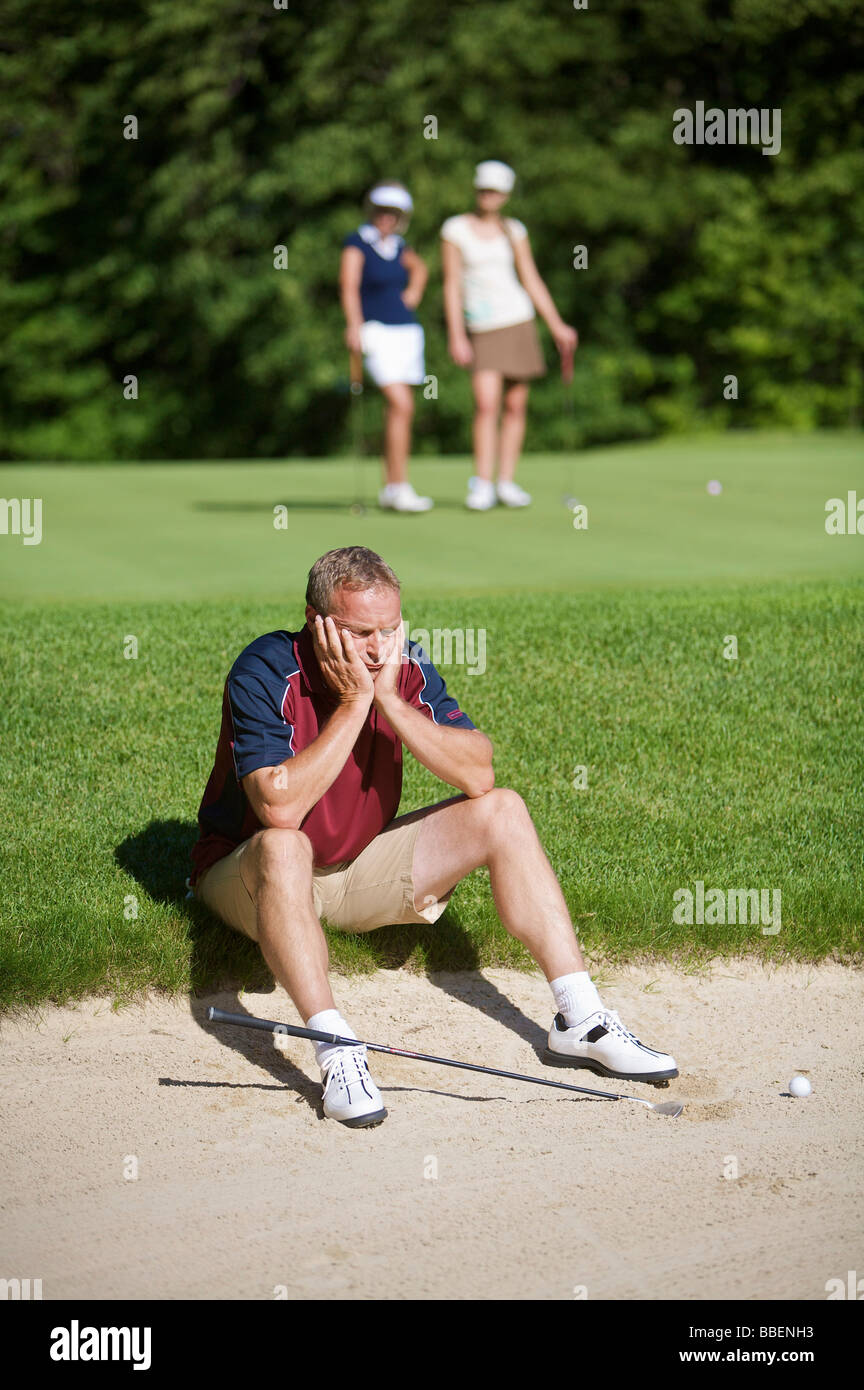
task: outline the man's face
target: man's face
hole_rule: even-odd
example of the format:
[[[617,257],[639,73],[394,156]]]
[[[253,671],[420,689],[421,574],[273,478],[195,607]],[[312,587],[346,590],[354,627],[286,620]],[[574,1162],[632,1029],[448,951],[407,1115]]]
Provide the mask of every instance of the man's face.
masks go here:
[[[388,640],[401,625],[401,603],[399,591],[383,586],[370,589],[354,590],[341,587],[334,590],[328,613],[340,628],[349,632],[359,659],[374,673],[381,668]],[[306,610],[307,624],[313,627],[316,610],[307,604]]]

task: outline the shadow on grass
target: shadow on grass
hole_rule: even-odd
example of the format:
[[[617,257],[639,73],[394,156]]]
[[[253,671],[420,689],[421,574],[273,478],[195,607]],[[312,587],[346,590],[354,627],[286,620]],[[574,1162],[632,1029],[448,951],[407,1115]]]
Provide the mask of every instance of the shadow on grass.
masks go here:
[[[296,499],[276,502],[239,500],[235,501],[200,501],[190,504],[193,510],[209,512],[266,512],[272,515],[274,505],[284,506],[289,511],[299,510],[318,511],[338,511],[343,512],[348,509],[349,503],[345,499],[337,500],[331,499]]]
[[[219,513],[251,513],[266,512],[272,516],[274,505],[284,506],[288,512],[297,511],[318,511],[343,512],[351,510],[352,500],[345,494],[340,498],[279,500],[275,502],[242,500],[201,500],[190,504],[192,510]],[[369,500],[368,491],[364,491],[361,499],[364,509],[380,517],[404,515],[391,508],[379,508],[374,500]],[[464,502],[450,499],[435,499],[436,510],[464,510]]]
[[[226,925],[193,898],[187,897],[186,881],[191,869],[189,854],[198,832],[195,822],[176,820],[156,821],[122,842],[114,851],[118,863],[157,902],[170,906],[186,919],[190,950],[191,1014],[210,1036],[214,1027],[206,1021],[206,1004],[197,997],[223,991],[217,1006],[229,1012],[250,1015],[242,1000],[243,990],[264,993],[275,991],[275,981],[257,945]],[[435,925],[392,925],[362,935],[328,930],[334,966],[367,971],[412,968],[426,974],[432,984],[459,1002],[494,1017],[540,1052],[545,1044],[545,1030],[527,1017],[480,973],[481,963],[477,944],[460,920],[458,909],[452,903]],[[320,1088],[281,1052],[276,1052],[270,1034],[228,1026],[218,1029],[220,1040],[249,1062],[271,1074],[280,1089],[291,1090],[320,1114]],[[163,1085],[202,1085],[199,1080],[160,1079]]]
[[[273,987],[273,978],[256,944],[222,923],[193,898],[187,898],[186,880],[191,872],[190,850],[197,837],[197,823],[187,821],[154,821],[138,833],[127,838],[114,851],[119,865],[134,878],[154,901],[173,907],[186,920],[190,950],[190,983],[195,994],[239,982],[245,988],[264,990]]]

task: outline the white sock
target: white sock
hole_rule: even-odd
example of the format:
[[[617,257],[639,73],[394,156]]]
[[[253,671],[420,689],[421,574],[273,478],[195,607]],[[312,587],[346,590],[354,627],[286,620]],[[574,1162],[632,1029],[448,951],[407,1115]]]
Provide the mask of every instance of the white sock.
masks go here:
[[[587,970],[564,975],[549,982],[552,990],[557,1010],[562,1014],[568,1026],[574,1026],[604,1006]]]
[[[306,1027],[314,1030],[356,1039],[356,1034],[337,1009],[333,1008],[316,1013],[306,1021]],[[317,1064],[321,1067],[326,1067],[333,1057],[343,1050],[339,1046],[315,1041],[313,1045],[315,1049]]]

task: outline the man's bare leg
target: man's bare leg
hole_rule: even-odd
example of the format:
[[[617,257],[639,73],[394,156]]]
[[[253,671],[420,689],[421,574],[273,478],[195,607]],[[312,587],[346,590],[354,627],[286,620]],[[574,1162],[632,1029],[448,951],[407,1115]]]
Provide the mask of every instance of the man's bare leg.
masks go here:
[[[617,1078],[665,1082],[678,1074],[674,1058],[646,1046],[623,1026],[615,1014],[606,1010],[585,966],[560,888],[522,800],[513,790],[496,788],[480,797],[452,801],[425,813],[416,843],[414,861],[415,906],[421,907],[425,896],[441,897],[473,868],[487,864],[497,911],[505,928],[526,946],[547,976],[555,1000],[556,1014],[548,1038],[545,1059],[563,1065],[588,1066],[601,1074]]]
[[[312,893],[313,869],[313,851],[308,837],[300,831],[265,829],[253,836],[240,859],[241,876],[257,907],[259,943],[263,955],[275,978],[288,992],[304,1021],[321,1011],[336,1008],[328,978],[329,956],[325,937],[314,908]]]
[[[421,906],[426,896],[441,897],[473,869],[485,865],[489,868],[492,893],[501,922],[509,932],[526,946],[549,980],[586,969],[563,895],[522,798],[510,789],[494,789],[479,798],[454,800],[426,813],[416,842],[414,860],[415,906]]]
[[[355,1038],[355,1034],[336,1008],[328,978],[329,959],[325,937],[314,909],[312,890],[314,856],[310,840],[300,831],[268,828],[253,836],[240,861],[241,876],[256,904],[260,948],[277,981],[288,991],[305,1024],[321,1031]],[[366,1046],[353,1049],[315,1041],[315,1056],[322,1070],[324,1115],[354,1128],[380,1123],[387,1115],[380,1093],[369,1073],[365,1058]]]

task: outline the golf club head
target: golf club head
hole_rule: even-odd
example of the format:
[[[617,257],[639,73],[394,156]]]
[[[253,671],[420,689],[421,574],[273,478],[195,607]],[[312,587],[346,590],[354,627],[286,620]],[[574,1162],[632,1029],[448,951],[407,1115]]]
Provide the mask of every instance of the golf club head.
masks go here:
[[[683,1113],[684,1105],[682,1102],[672,1101],[668,1101],[652,1105],[651,1108],[653,1112],[671,1117],[678,1117]]]

